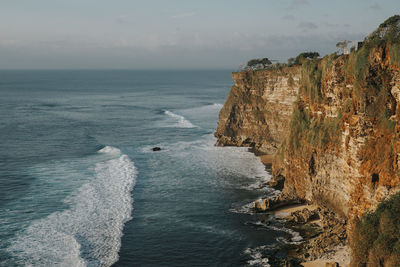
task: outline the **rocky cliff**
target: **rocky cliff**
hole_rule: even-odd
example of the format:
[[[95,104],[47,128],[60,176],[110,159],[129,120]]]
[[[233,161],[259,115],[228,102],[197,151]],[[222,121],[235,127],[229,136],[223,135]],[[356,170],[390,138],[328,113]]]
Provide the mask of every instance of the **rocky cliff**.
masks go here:
[[[322,59],[308,62],[303,65],[299,97],[294,106],[294,110],[290,125],[290,132],[275,159],[274,174],[285,176],[285,194],[292,194],[327,207],[348,218],[358,217],[368,210],[374,209],[380,201],[398,190],[399,180],[400,146],[399,139],[400,98],[399,49],[399,35],[384,26],[368,37],[360,50],[349,55],[331,55]]]
[[[264,70],[240,72],[233,73],[234,86],[232,87],[228,97],[219,115],[218,127],[215,136],[218,138],[217,145],[244,146],[252,147],[263,153],[270,154],[274,154],[284,139],[289,129],[289,124],[292,113],[294,103],[298,95],[300,74],[300,68],[295,67],[293,68],[287,68],[271,70]]]
[[[309,60],[300,67],[287,68],[284,73],[271,70],[258,73],[246,73],[234,74],[235,84],[221,113],[217,132],[218,144],[253,146],[268,153],[275,153],[273,168],[273,175],[285,178],[284,195],[297,197],[330,209],[349,221],[348,230],[350,234],[356,226],[356,221],[364,214],[375,209],[379,202],[400,190],[400,41],[400,16],[395,16],[386,21],[374,32],[366,38],[362,48],[347,55],[332,54],[321,59]],[[294,77],[295,85],[290,87],[287,82],[289,73]],[[359,265],[353,261],[353,266],[365,266]],[[268,77],[280,77],[274,79]]]

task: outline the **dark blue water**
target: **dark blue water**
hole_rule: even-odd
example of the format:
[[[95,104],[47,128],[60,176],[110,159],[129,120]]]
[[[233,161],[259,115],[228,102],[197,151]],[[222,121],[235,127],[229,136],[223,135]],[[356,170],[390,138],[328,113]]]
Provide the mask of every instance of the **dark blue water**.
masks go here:
[[[217,125],[218,114],[232,84],[230,71],[0,71],[0,266],[111,266],[240,266],[244,265],[267,266],[268,248],[281,245],[284,232],[260,222],[268,216],[251,214],[248,204],[259,197],[272,194],[271,190],[258,187],[270,177],[259,160],[245,149],[215,147],[213,133]],[[160,152],[152,152],[151,147],[162,147]]]

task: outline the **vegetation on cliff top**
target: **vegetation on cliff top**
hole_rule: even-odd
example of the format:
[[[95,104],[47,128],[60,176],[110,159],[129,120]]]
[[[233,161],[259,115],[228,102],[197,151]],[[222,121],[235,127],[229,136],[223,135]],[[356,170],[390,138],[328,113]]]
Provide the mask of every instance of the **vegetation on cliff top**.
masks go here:
[[[377,30],[368,36],[359,51],[352,51],[349,56],[332,54],[321,59],[317,56],[309,58],[299,55],[298,62],[301,62],[301,74],[299,98],[294,106],[288,137],[278,150],[276,158],[284,158],[281,168],[285,164],[285,175],[302,169],[306,170],[315,163],[314,158],[327,152],[334,153],[349,145],[350,137],[355,142],[361,139],[358,144],[362,146],[355,160],[361,163],[359,170],[363,176],[361,182],[368,186],[372,185],[371,192],[375,191],[375,186],[381,186],[389,189],[400,184],[400,174],[397,164],[397,156],[400,151],[399,135],[400,131],[400,115],[397,102],[392,93],[393,79],[400,67],[400,16],[393,16],[380,25]],[[400,266],[400,198],[399,194],[380,204],[377,210],[362,217],[354,228],[351,245],[353,250],[353,266]],[[342,147],[342,132],[346,126],[348,134]],[[289,59],[289,65],[295,64],[296,59]],[[263,114],[254,114],[261,120]],[[363,198],[362,194],[354,197]],[[291,164],[294,160],[296,164]]]
[[[323,78],[327,74],[327,69],[331,66],[334,55],[327,56],[323,59],[318,59],[316,53],[314,58],[302,62],[301,70],[300,95],[294,107],[291,123],[291,130],[288,142],[288,149],[299,155],[304,154],[305,150],[315,148],[319,150],[324,150],[330,145],[336,145],[340,143],[341,132],[340,125],[340,121],[341,117],[334,118],[326,117],[311,111],[311,106],[322,104],[325,99],[322,93],[321,87]]]
[[[304,62],[301,67],[302,74],[300,91],[300,95],[293,112],[289,137],[284,148],[284,154],[280,148],[278,157],[291,156],[302,160],[305,170],[310,163],[308,156],[318,151],[327,152],[334,152],[341,140],[342,126],[351,124],[352,119],[361,118],[359,128],[369,131],[365,143],[359,152],[361,164],[360,171],[366,178],[366,182],[372,186],[371,190],[375,190],[375,186],[380,185],[390,188],[398,183],[400,174],[397,167],[396,158],[399,148],[398,144],[399,124],[400,117],[397,110],[396,101],[392,93],[392,85],[393,76],[400,66],[400,16],[393,16],[380,25],[378,29],[366,38],[363,47],[357,51],[352,51],[350,55],[337,56],[333,54],[322,59],[314,59]],[[351,245],[352,249],[352,266],[400,266],[400,199],[400,193],[381,203],[376,211],[363,216],[355,226],[352,235]],[[332,79],[330,75],[335,75],[335,82],[342,85],[339,92],[335,93],[338,111],[336,117],[327,117],[325,107],[330,105],[328,91],[332,90],[325,82]]]
[[[376,30],[367,37],[365,41],[368,44],[376,44],[382,42],[388,42],[390,43],[399,41],[400,31],[400,15],[395,15],[389,18],[381,24],[380,25],[377,30]]]
[[[351,244],[352,250],[352,262],[351,266],[355,267],[370,266],[390,266],[394,267],[400,266],[400,193],[399,193],[380,203],[376,211],[366,214],[358,221],[354,231],[353,231]]]
[[[340,143],[341,131],[340,127],[352,116],[364,116],[373,123],[377,137],[367,141],[363,149],[365,155],[362,159],[368,169],[365,175],[369,175],[381,169],[383,175],[388,177],[395,174],[393,166],[393,148],[390,142],[394,137],[396,122],[393,118],[396,111],[396,103],[394,98],[391,94],[392,71],[386,66],[375,61],[378,56],[385,60],[385,53],[390,52],[390,62],[400,62],[400,35],[399,30],[400,16],[394,16],[386,21],[372,34],[366,39],[363,47],[357,51],[353,51],[350,55],[338,56],[334,54],[326,56],[322,59],[315,58],[303,62],[301,68],[300,97],[294,108],[291,125],[291,131],[287,148],[296,153],[312,149],[324,150],[329,147],[335,147]],[[339,107],[338,113],[336,118],[323,115],[324,110],[323,106],[329,105],[329,99],[322,87],[334,64],[338,78],[342,72],[345,84],[353,84],[353,89],[343,88],[341,95],[343,103]],[[384,162],[384,168],[376,168]],[[383,148],[381,143],[389,144]],[[345,64],[337,64],[340,60]]]
[[[304,52],[302,53],[301,53],[295,58],[293,63],[296,65],[301,65],[309,59],[314,59],[319,57],[320,56],[318,52]]]
[[[268,58],[265,58],[261,59],[253,59],[249,61],[248,60],[247,66],[249,67],[253,67],[259,64],[263,65],[263,66],[267,65],[271,65],[272,63]]]

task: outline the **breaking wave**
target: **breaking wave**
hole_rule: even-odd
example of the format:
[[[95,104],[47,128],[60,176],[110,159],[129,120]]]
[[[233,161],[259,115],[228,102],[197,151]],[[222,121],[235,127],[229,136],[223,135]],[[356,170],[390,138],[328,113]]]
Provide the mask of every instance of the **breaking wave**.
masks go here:
[[[133,162],[117,148],[107,146],[98,151],[102,158],[95,163],[93,179],[83,185],[63,201],[69,205],[69,209],[55,212],[44,218],[33,222],[28,228],[18,234],[8,249],[9,253],[16,257],[20,264],[26,266],[110,266],[118,260],[118,253],[120,249],[122,233],[124,225],[131,218],[133,200],[131,196],[131,192],[135,184],[137,172]]]
[[[183,128],[193,128],[198,127],[194,125],[188,120],[183,116],[176,114],[170,111],[166,110],[164,113],[170,117],[176,120],[176,122],[174,125],[174,127]]]

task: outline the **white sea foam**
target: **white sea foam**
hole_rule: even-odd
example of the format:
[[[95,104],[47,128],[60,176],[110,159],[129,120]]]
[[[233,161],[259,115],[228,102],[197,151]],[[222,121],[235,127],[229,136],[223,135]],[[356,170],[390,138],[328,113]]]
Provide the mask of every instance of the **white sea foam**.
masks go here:
[[[198,113],[202,114],[207,113],[215,113],[219,111],[223,106],[223,104],[215,103],[207,105],[204,106],[196,107],[195,107],[188,109],[181,110],[183,111],[181,112],[188,113]]]
[[[238,204],[240,205],[234,204],[232,208],[229,209],[229,211],[233,213],[250,214],[254,214],[254,203],[252,200],[252,202],[244,204]]]
[[[188,120],[183,116],[176,114],[170,111],[166,110],[164,113],[170,117],[176,120],[176,124],[174,124],[174,127],[185,128],[193,128],[198,127],[194,125]]]
[[[244,252],[244,254],[249,256],[250,258],[251,259],[247,261],[247,266],[257,266],[268,267],[271,265],[267,262],[269,262],[268,257],[264,256],[263,253],[266,250],[267,246],[258,246],[260,247],[252,248],[247,248]]]
[[[269,226],[267,227],[271,229],[277,231],[285,232],[291,235],[292,236],[290,241],[283,239],[285,238],[279,237],[278,240],[279,241],[286,244],[301,244],[303,240],[302,236],[297,232],[296,231],[283,227]]]
[[[122,152],[118,149],[114,147],[110,146],[105,146],[105,147],[99,150],[98,153],[103,153],[116,155],[121,153]]]
[[[265,165],[261,162],[260,158],[248,151],[248,148],[240,147],[215,147],[216,139],[212,134],[207,134],[200,139],[192,141],[182,141],[174,143],[158,143],[142,147],[141,150],[144,153],[155,153],[150,149],[156,146],[162,148],[161,153],[166,153],[175,158],[179,158],[185,161],[195,163],[195,166],[204,164],[206,169],[218,172],[222,177],[227,176],[237,177],[237,179],[230,179],[233,177],[228,177],[228,179],[222,179],[217,182],[224,186],[238,188],[251,191],[258,190],[273,196],[279,192],[265,185],[269,180],[271,176],[265,169]]]
[[[221,109],[223,106],[223,104],[218,103],[214,103],[212,106],[218,109]]]
[[[106,147],[98,152],[108,154],[111,158],[96,163],[93,179],[86,183],[66,199],[65,203],[69,204],[70,208],[63,211],[53,213],[43,219],[34,222],[25,230],[19,233],[8,249],[10,253],[16,257],[22,266],[110,266],[118,260],[118,254],[121,244],[122,231],[125,223],[131,219],[132,205],[133,201],[131,196],[131,192],[134,186],[137,173],[135,166],[131,160],[117,149],[112,147]]]
[[[179,110],[183,112],[181,113],[188,114],[195,114],[214,113],[218,112],[223,106],[223,104],[217,103],[212,103],[214,104],[210,104],[202,106],[195,107]]]

